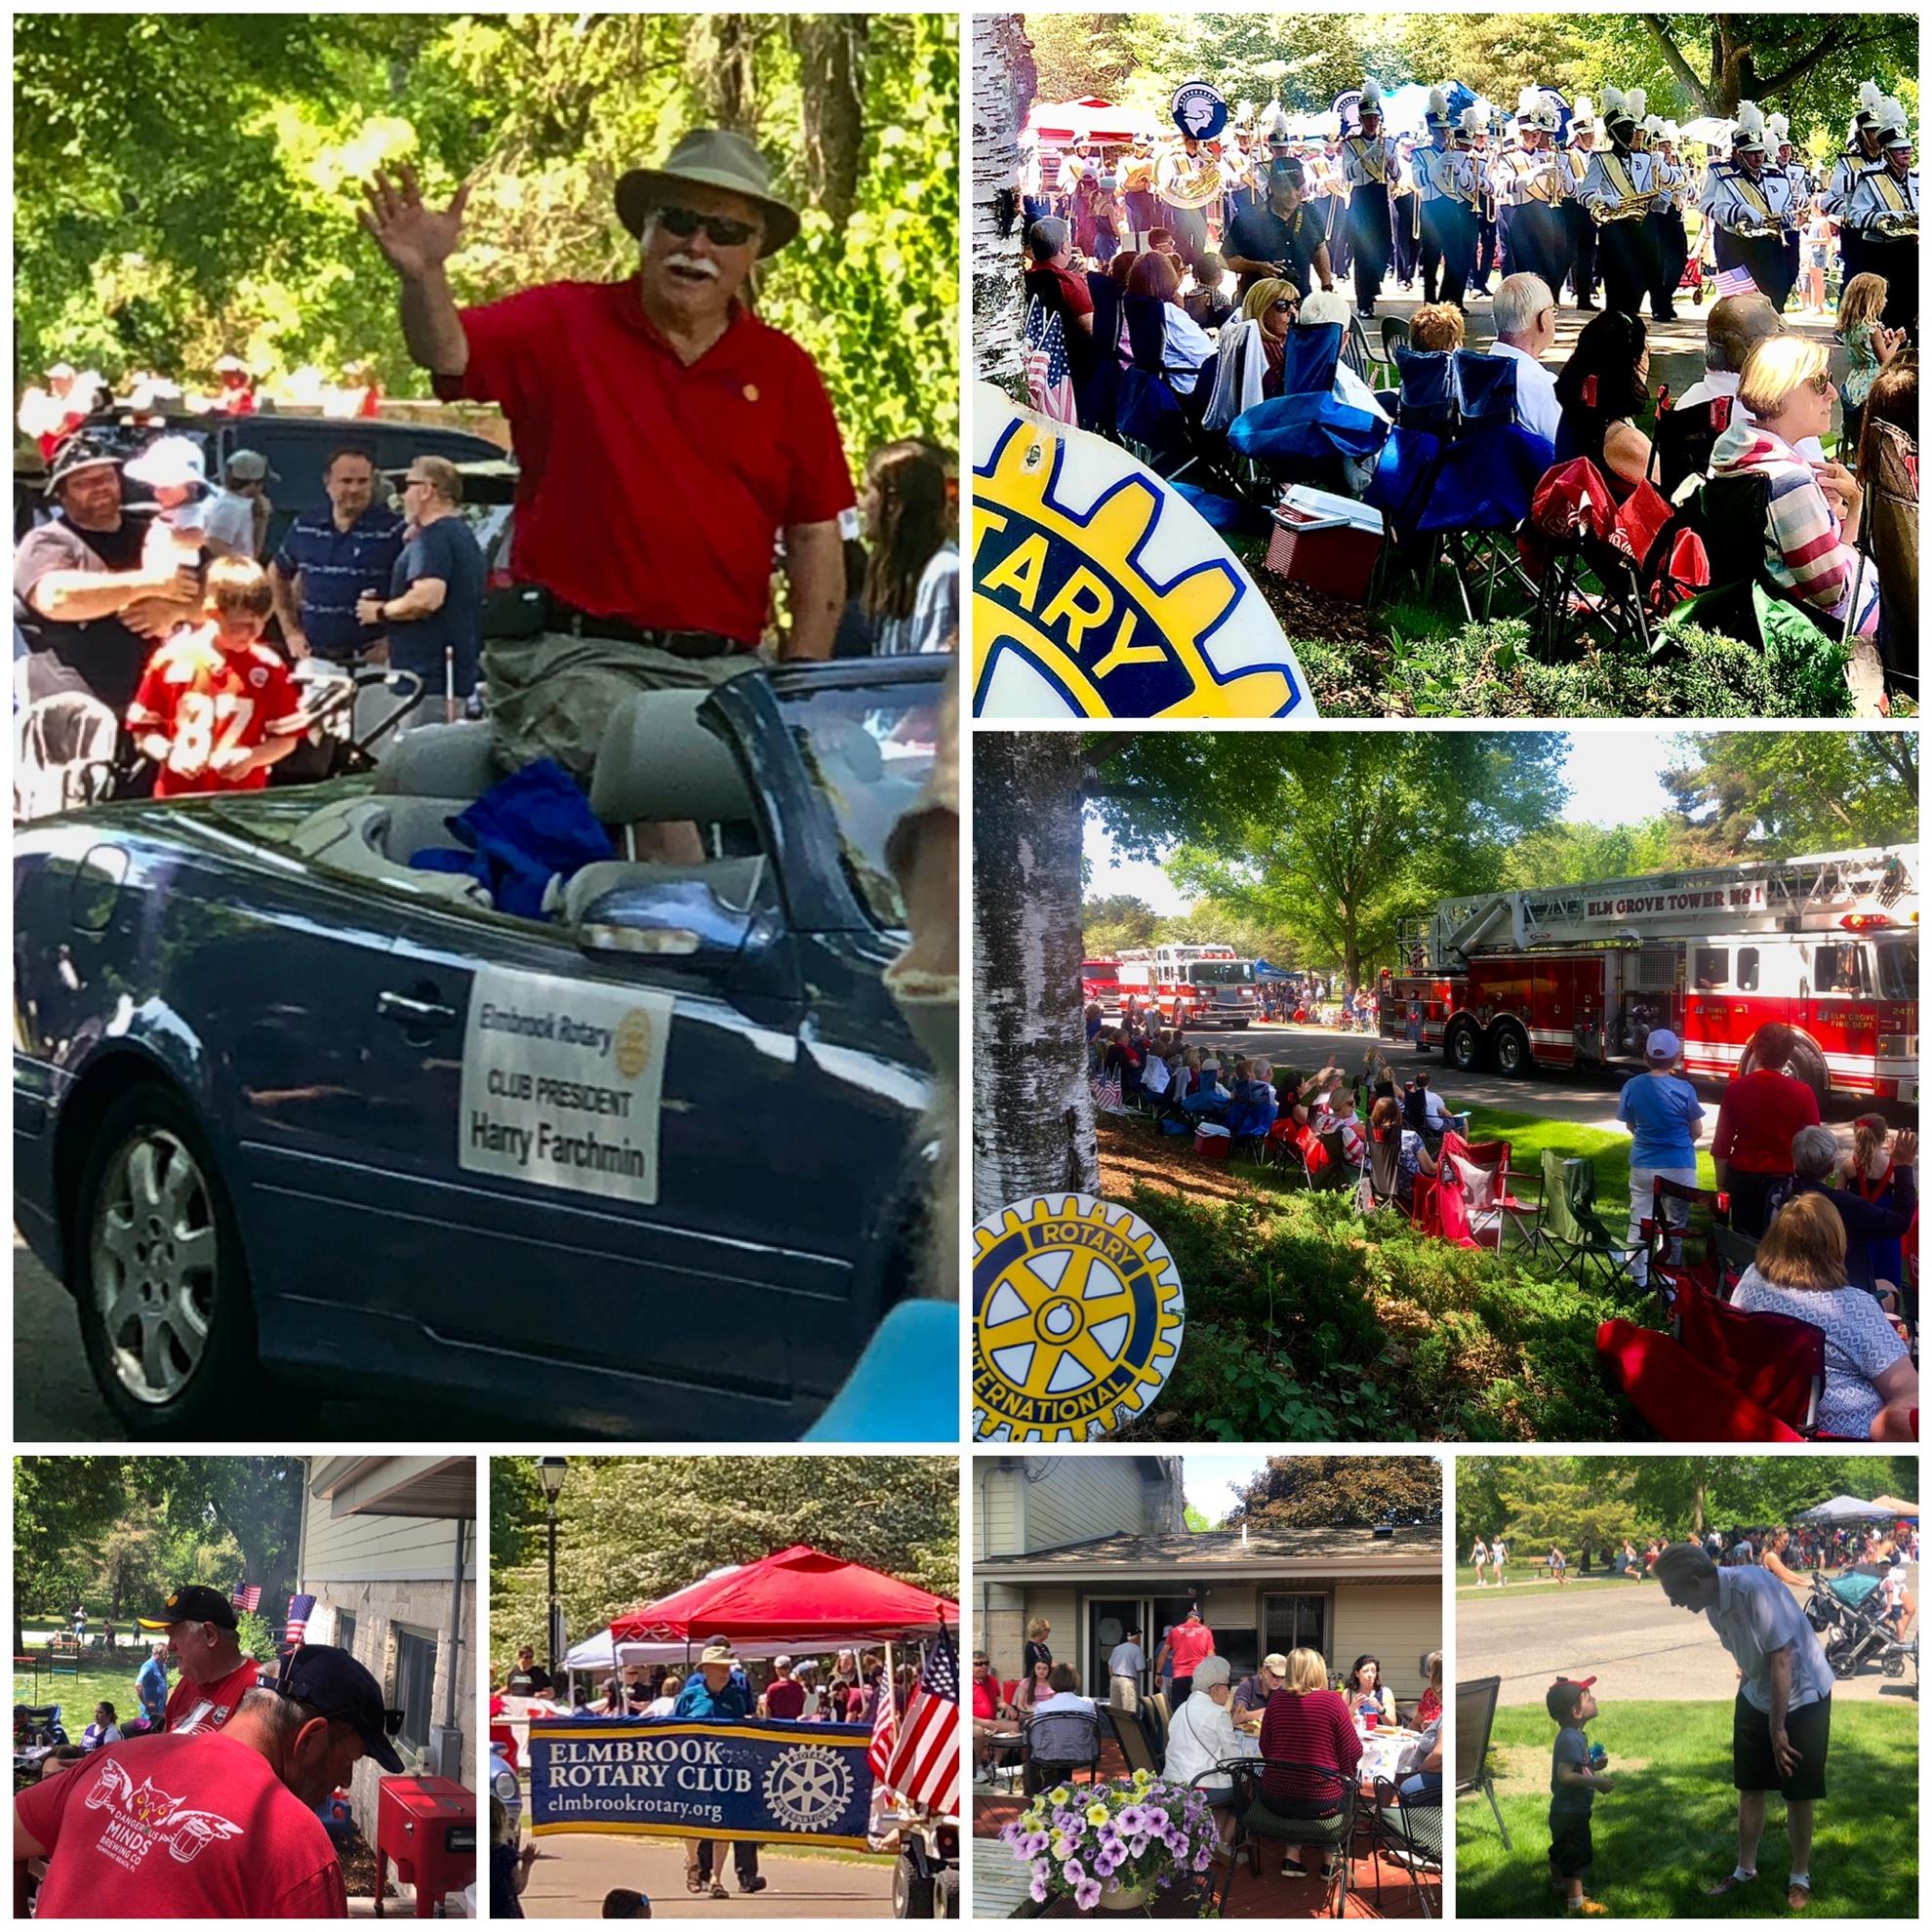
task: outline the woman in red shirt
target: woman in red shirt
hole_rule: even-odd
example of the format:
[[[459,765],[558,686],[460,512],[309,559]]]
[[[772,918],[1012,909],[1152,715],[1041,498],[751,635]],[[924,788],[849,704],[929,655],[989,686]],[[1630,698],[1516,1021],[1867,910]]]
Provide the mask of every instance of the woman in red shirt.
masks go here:
[[[1264,1766],[1260,1801],[1278,1817],[1301,1820],[1334,1817],[1341,1809],[1343,1791],[1337,1778],[1322,1778],[1297,1766],[1328,1769],[1352,1782],[1363,1751],[1342,1693],[1328,1689],[1326,1665],[1319,1652],[1298,1648],[1288,1655],[1284,1687],[1268,1700],[1260,1739]],[[1322,1846],[1290,1847],[1287,1855],[1315,1876],[1327,1875],[1326,1854]]]
[[[1429,1653],[1426,1661],[1428,1685],[1418,1704],[1414,1724],[1419,1730],[1441,1716],[1443,1706],[1441,1692],[1442,1653],[1438,1650]]]
[[[1817,1097],[1806,1083],[1783,1071],[1796,1044],[1792,1028],[1782,1023],[1768,1022],[1753,1032],[1742,1058],[1740,1075],[1730,1083],[1720,1104],[1711,1148],[1719,1185],[1731,1195],[1731,1225],[1737,1231],[1754,1238],[1762,1235],[1766,1225],[1765,1199],[1774,1182],[1792,1176],[1791,1140],[1800,1127],[1820,1124]]]

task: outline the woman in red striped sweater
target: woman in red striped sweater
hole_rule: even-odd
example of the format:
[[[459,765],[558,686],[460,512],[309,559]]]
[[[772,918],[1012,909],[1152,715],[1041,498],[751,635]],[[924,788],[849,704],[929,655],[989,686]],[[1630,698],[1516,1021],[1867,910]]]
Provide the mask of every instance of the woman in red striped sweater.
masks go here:
[[[1363,1750],[1342,1693],[1329,1689],[1326,1665],[1319,1652],[1298,1648],[1288,1655],[1284,1687],[1271,1696],[1265,1711],[1260,1743],[1265,1762],[1260,1800],[1277,1817],[1301,1820],[1334,1817],[1341,1809],[1342,1790],[1336,1779],[1325,1779],[1288,1766],[1326,1768],[1352,1782]],[[1326,1875],[1326,1854],[1321,1846],[1288,1847],[1288,1861],[1299,1861],[1311,1875]]]

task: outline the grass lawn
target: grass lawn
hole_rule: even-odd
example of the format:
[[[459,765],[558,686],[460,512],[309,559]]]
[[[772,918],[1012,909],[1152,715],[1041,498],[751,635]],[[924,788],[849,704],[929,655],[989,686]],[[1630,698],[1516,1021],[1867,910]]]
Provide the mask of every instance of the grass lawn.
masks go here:
[[[1621,1130],[1610,1131],[1510,1111],[1480,1107],[1471,1109],[1471,1138],[1477,1141],[1504,1139],[1510,1143],[1510,1172],[1540,1180],[1540,1155],[1549,1149],[1568,1157],[1589,1157],[1594,1170],[1597,1205],[1608,1226],[1620,1229],[1629,1196],[1630,1135]],[[1714,1165],[1708,1151],[1698,1151],[1699,1185],[1715,1189]],[[1614,1109],[1615,1096],[1605,1095],[1606,1107]],[[1714,1108],[1707,1108],[1708,1117],[1714,1123]]]
[[[1590,1727],[1592,1741],[1604,1744],[1615,1790],[1598,1795],[1592,1822],[1596,1871],[1585,1889],[1620,1915],[1696,1918],[1787,1917],[1782,1889],[1790,1866],[1781,1799],[1770,1796],[1756,1885],[1722,1901],[1706,1900],[1701,1889],[1735,1865],[1736,1794],[1731,1785],[1731,1704],[1644,1702],[1607,1706]],[[1811,1868],[1814,1916],[1862,1920],[1913,1919],[1917,1910],[1917,1703],[1844,1703],[1832,1712],[1827,1798],[1819,1803]],[[1553,1727],[1541,1708],[1517,1706],[1497,1711],[1489,1760],[1513,1849],[1505,1851],[1486,1799],[1478,1793],[1458,1799],[1457,1904],[1459,1916],[1562,1916],[1548,1882],[1548,1777]]]
[[[123,1656],[119,1652],[110,1666],[88,1659],[77,1677],[64,1670],[55,1674],[43,1667],[38,1673],[38,1696],[34,1696],[35,1672],[16,1667],[13,1677],[15,1703],[61,1706],[61,1721],[70,1739],[78,1744],[81,1733],[92,1720],[96,1704],[104,1701],[112,1704],[119,1718],[127,1722],[140,1714],[135,1679],[142,1662],[140,1655]]]

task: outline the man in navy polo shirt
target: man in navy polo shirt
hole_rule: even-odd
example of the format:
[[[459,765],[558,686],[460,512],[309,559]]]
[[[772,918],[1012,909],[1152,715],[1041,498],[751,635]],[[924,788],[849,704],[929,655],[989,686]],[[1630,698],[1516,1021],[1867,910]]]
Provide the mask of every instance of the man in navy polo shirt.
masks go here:
[[[511,569],[549,595],[548,627],[536,638],[489,640],[484,663],[498,760],[509,769],[545,754],[587,776],[611,712],[637,688],[708,686],[752,664],[771,615],[769,584],[780,539],[789,584],[786,658],[827,658],[845,594],[840,516],[855,503],[851,473],[820,374],[797,342],[754,317],[739,298],[754,265],[797,235],[799,215],[771,191],[765,160],[744,136],[705,129],[686,136],[662,168],[631,170],[617,183],[617,213],[640,245],[639,272],[621,281],[551,283],[460,311],[445,269],[459,243],[466,187],[443,211],[425,207],[411,170],[371,183],[363,221],[401,279],[401,323],[412,357],[434,375],[439,395],[499,402],[509,419],[520,468]]]
[[[292,659],[317,657],[342,665],[369,660],[387,641],[383,624],[360,623],[356,604],[365,593],[387,594],[404,541],[403,519],[393,510],[374,503],[375,467],[369,452],[348,444],[330,457],[324,478],[331,513],[300,517],[292,524],[268,571],[276,610]]]

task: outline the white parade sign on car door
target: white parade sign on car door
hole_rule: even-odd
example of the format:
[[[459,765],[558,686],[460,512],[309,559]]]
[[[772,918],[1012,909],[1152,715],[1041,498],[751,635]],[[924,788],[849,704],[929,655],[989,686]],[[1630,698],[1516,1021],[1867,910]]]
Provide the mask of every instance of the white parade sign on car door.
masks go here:
[[[659,1195],[659,1132],[663,1080],[675,1001],[665,993],[595,986],[509,969],[483,967],[476,974],[465,1034],[458,1132],[461,1168],[651,1206]]]

